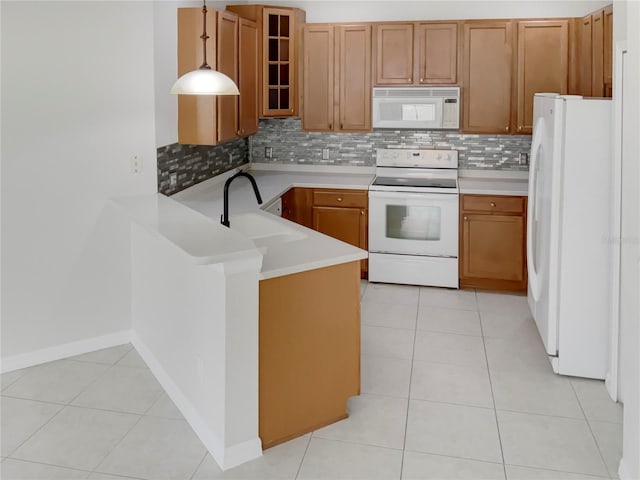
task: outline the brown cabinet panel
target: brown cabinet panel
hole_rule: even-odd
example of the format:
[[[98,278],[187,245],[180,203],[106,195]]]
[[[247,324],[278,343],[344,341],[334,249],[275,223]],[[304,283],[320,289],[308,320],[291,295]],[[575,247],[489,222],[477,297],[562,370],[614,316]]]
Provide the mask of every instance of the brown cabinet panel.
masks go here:
[[[418,69],[416,77],[419,84],[453,84],[457,82],[457,54],[458,48],[457,44],[458,28],[458,23],[420,23],[415,26],[415,46],[414,50],[417,55],[416,65]]]
[[[363,240],[362,235],[366,221],[366,213],[363,209],[353,208],[335,207],[313,206],[313,228],[317,231],[355,246],[362,248]]]
[[[252,135],[258,131],[259,106],[258,99],[258,32],[256,23],[240,17],[239,22],[239,59],[238,63],[239,73],[239,82],[238,86],[240,91],[239,102],[239,136],[245,136]]]
[[[366,25],[336,26],[336,64],[337,118],[334,124],[335,130],[346,131],[371,131],[371,97],[372,93],[371,76],[371,25]]]
[[[591,72],[592,76],[592,90],[591,95],[595,97],[600,97],[604,96],[604,11],[601,10],[592,15],[592,68]]]
[[[466,132],[489,133],[501,132],[509,134],[511,130],[512,88],[512,68],[513,40],[512,23],[508,21],[470,21],[463,23],[463,67],[462,130]]]
[[[313,193],[313,205],[316,206],[352,207],[359,208],[366,208],[368,199],[366,191],[334,190],[329,190],[315,189]]]
[[[330,25],[305,25],[303,32],[303,77],[302,126],[303,130],[324,131],[333,131],[334,113],[334,27]]]
[[[465,287],[498,290],[526,291],[527,281],[526,256],[526,198],[510,196],[461,195],[460,229],[460,286]]]
[[[548,92],[567,94],[568,78],[569,44],[569,19],[549,21],[518,21],[517,104],[516,133],[531,133],[533,118],[533,98],[535,93]]]
[[[525,204],[524,197],[499,196],[481,195],[462,195],[462,209],[465,211],[490,212],[505,213],[524,213],[525,209]]]
[[[313,228],[312,212],[313,196],[313,189],[296,187],[289,190],[282,196],[282,217],[309,228]]]
[[[182,144],[190,144],[213,145],[217,144],[216,110],[216,97],[212,96],[188,95],[178,95],[178,141]],[[202,64],[203,58],[202,41],[200,37],[202,33],[202,8],[179,8],[177,13],[178,23],[178,72],[179,76],[196,69]],[[210,37],[207,43],[207,57],[208,63],[212,68],[216,68],[216,38],[217,14],[215,10],[209,9],[206,19],[206,26],[207,32]]]
[[[409,85],[413,83],[414,66],[413,61],[413,23],[391,23],[389,24],[375,24],[373,28],[375,64],[375,76],[374,81],[375,85]]]
[[[603,66],[604,88],[604,95],[610,97],[612,92],[612,76],[613,38],[613,11],[612,4],[604,8],[603,50]]]
[[[217,70],[226,75],[238,85],[238,17],[234,14],[224,11],[218,12],[217,33],[217,43],[220,48],[217,49]],[[217,115],[219,120],[217,123],[217,142],[224,142],[238,137],[238,126],[239,122],[238,107],[238,98],[235,96],[224,95],[217,98]]]
[[[589,97],[592,93],[592,24],[591,15],[587,15],[581,19],[580,40],[580,51],[579,55],[580,71],[580,94]]]

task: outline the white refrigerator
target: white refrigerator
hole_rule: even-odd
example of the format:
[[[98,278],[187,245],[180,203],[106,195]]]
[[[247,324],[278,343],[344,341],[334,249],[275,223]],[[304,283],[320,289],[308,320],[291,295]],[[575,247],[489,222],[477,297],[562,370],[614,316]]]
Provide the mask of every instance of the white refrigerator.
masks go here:
[[[610,308],[611,228],[612,204],[611,194],[612,162],[612,103],[610,99],[596,99],[540,93],[534,96],[533,129],[530,162],[527,230],[528,302],[554,371],[566,375],[604,379],[607,369],[609,340],[608,336]]]

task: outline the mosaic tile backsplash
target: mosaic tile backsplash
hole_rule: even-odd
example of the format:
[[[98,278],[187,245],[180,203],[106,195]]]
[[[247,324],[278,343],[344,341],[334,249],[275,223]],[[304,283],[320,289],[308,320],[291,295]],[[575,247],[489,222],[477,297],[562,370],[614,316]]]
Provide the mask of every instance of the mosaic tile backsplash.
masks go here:
[[[248,163],[248,139],[240,139],[234,141],[214,146],[184,145],[176,143],[158,148],[157,153],[158,183],[158,191],[166,195],[171,195],[203,181],[244,164]],[[176,174],[176,185],[171,185],[171,175]]]
[[[259,132],[249,139],[252,162],[263,163],[369,166],[375,166],[375,149],[380,148],[426,148],[455,149],[459,150],[459,168],[468,169],[528,170],[528,165],[519,165],[518,158],[520,152],[530,153],[531,135],[490,135],[466,134],[443,130],[401,130],[377,129],[369,133],[335,133],[305,132],[301,130],[301,122],[299,118],[286,119],[260,119]],[[322,148],[329,148],[329,160],[322,160]],[[265,147],[272,147],[272,158],[266,158]]]

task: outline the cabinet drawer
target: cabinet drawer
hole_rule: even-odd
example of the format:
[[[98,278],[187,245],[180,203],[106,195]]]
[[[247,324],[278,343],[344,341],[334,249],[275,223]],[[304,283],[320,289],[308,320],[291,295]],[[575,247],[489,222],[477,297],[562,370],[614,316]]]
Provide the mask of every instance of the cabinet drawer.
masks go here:
[[[504,213],[524,213],[525,209],[525,197],[523,197],[477,195],[462,195],[462,211],[474,211]]]
[[[359,190],[315,190],[313,194],[313,206],[320,206],[343,207],[355,207],[366,208],[367,204],[367,192]]]

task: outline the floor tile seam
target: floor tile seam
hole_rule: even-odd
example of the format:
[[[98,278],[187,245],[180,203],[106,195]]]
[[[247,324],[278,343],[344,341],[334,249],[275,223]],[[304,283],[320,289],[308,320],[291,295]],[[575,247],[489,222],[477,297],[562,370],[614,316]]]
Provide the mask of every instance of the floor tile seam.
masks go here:
[[[412,361],[411,358],[395,356],[388,355],[368,354],[363,354],[360,356],[374,357],[380,359],[388,359],[401,360]]]
[[[611,476],[615,475],[615,471],[613,475],[610,471],[599,443],[590,423],[587,416],[579,396],[572,382],[570,382],[572,388],[577,399],[583,414],[585,418],[585,421],[590,432],[599,454],[603,465],[606,472]]]
[[[470,364],[455,363],[443,361],[435,361],[431,359],[427,360],[419,358],[414,358],[411,362],[416,361],[424,363],[430,363],[436,365],[445,365],[461,367],[473,367],[479,369],[484,370],[488,372],[490,370],[485,368],[479,367],[475,364]],[[475,337],[478,338],[480,337]]]
[[[92,473],[91,471],[59,464],[40,461],[28,460],[16,457],[9,456],[4,458],[14,460],[22,462],[55,467],[62,468],[76,471],[88,474]]]
[[[11,454],[7,455],[7,458],[12,458],[20,460],[24,460],[16,457],[12,456],[24,445],[32,438],[38,433],[63,411],[65,410],[66,406],[57,404],[55,405],[62,407],[53,415],[30,435],[23,441],[11,451]]]
[[[125,415],[130,415],[142,417],[147,415],[145,413],[141,413],[121,410],[117,410],[98,407],[87,406],[83,405],[67,404],[63,407],[69,407],[90,410],[99,411],[118,414]]]
[[[0,394],[13,385],[18,381],[24,377],[27,373],[27,371],[20,376],[12,381],[8,384],[1,388],[3,389],[0,390]],[[5,374],[7,373],[11,373],[9,372],[5,372]],[[26,367],[29,368],[31,367]]]
[[[299,477],[305,457],[306,457],[310,444],[313,437],[313,432],[309,435],[305,449],[301,458],[294,478],[297,480]]]
[[[504,450],[502,436],[496,406],[495,395],[492,378],[491,371],[489,367],[489,363],[482,322],[482,314],[479,310],[478,315],[479,317],[482,336],[483,349],[485,357],[485,364],[486,364],[493,407],[494,420],[498,437],[501,459],[502,457],[503,471],[504,478],[507,479],[507,475],[505,463]],[[477,301],[477,290],[476,292],[476,303]]]
[[[66,360],[83,363],[87,363],[113,366],[123,359],[132,349],[134,349],[133,345],[130,342],[126,343],[131,347],[125,352],[116,360],[112,363],[87,360],[82,360],[72,357],[67,357],[63,359]],[[88,352],[85,354],[94,353],[103,349],[99,349],[94,351]],[[112,347],[106,347],[109,348],[115,348],[126,344],[122,344],[120,345],[116,345]]]
[[[112,448],[108,450],[105,454],[96,464],[92,469],[91,472],[99,473],[110,474],[109,472],[102,472],[98,470],[100,466],[112,452],[114,452],[118,447],[131,432],[140,422],[145,416],[140,415],[136,422],[134,422],[132,426],[127,430],[115,444]]]
[[[365,323],[361,323],[362,326],[380,328],[391,330],[399,330],[416,332],[415,326],[414,328],[397,327],[378,325],[374,325]]]
[[[38,399],[34,399],[25,397],[21,397],[13,395],[10,395],[3,393],[1,395],[0,393],[0,398],[8,398],[16,400],[22,400],[45,404],[50,405],[60,406],[64,407],[68,405],[67,403],[48,401]]]
[[[90,382],[78,393],[68,402],[67,401],[67,405],[70,405],[79,397],[91,387],[98,382],[98,381],[103,379],[113,367],[115,365],[109,365],[107,369],[96,377],[93,381]],[[82,363],[80,362],[74,362],[77,363]]]
[[[199,470],[206,458],[209,452],[208,452],[205,447],[205,453],[204,453],[202,458],[195,467],[195,468],[189,477],[189,480],[193,480],[194,477]]]
[[[623,422],[618,422],[607,420],[592,419],[586,418],[587,422],[592,423],[590,422],[603,423],[614,425],[622,426],[623,424]]]
[[[440,453],[435,453],[424,451],[417,450],[413,449],[405,449],[405,452],[423,454],[447,458],[462,460],[469,460],[477,462],[484,463],[492,465],[503,465],[503,462],[495,462],[487,460],[480,460],[475,458],[458,456],[454,455],[448,455]]]
[[[450,306],[438,304],[433,304],[423,303],[418,305],[418,312],[419,314],[421,309],[434,308],[442,310],[451,310],[467,312],[472,312],[479,313],[478,308],[465,308],[457,306]]]
[[[482,335],[477,335],[466,333],[462,333],[447,331],[437,330],[431,329],[417,328],[416,331],[416,335],[419,331],[420,332],[439,333],[455,335],[471,337],[478,338],[482,337]]]
[[[505,463],[505,466],[510,466],[526,468],[547,471],[549,472],[564,473],[583,475],[597,479],[608,478],[598,475],[581,472],[565,470],[553,469],[554,468],[536,466],[526,465],[514,463]]]
[[[409,420],[409,416],[411,393],[411,389],[413,381],[414,360],[416,349],[416,344],[418,328],[418,322],[420,301],[422,293],[422,289],[418,289],[418,307],[416,311],[413,340],[410,364],[409,377],[409,386],[407,394],[407,402],[403,440],[400,470],[400,479],[402,479],[404,467],[404,454],[406,446]]]
[[[370,443],[360,442],[352,440],[348,440],[335,438],[331,438],[323,436],[320,436],[323,434],[318,434],[318,431],[313,431],[311,437],[311,438],[323,440],[330,441],[338,442],[346,444],[363,446],[383,449],[398,452],[403,452],[403,447],[398,448],[386,446]]]
[[[553,418],[569,420],[582,421],[587,422],[585,418],[576,417],[572,417],[564,415],[550,414],[535,412],[519,410],[510,409],[506,408],[500,408],[496,407],[496,411],[498,412],[513,413],[533,416]]]
[[[480,408],[488,410],[493,410],[493,407],[484,406],[476,404],[466,403],[447,401],[443,401],[425,398],[416,397],[414,396],[410,396],[409,399],[410,400],[428,401],[429,402],[447,405],[469,407]]]
[[[157,397],[145,411],[142,415],[144,416],[148,416],[156,418],[156,417],[161,418],[165,418],[165,417],[154,415],[149,415],[148,412],[159,402],[162,397],[162,396],[166,394],[165,390],[162,387],[158,382],[159,387],[160,385],[160,392]],[[157,379],[153,376],[155,381],[157,382]]]
[[[406,396],[392,395],[384,394],[369,392],[361,391],[361,394],[358,396],[367,396],[391,399],[409,399],[408,395]]]

